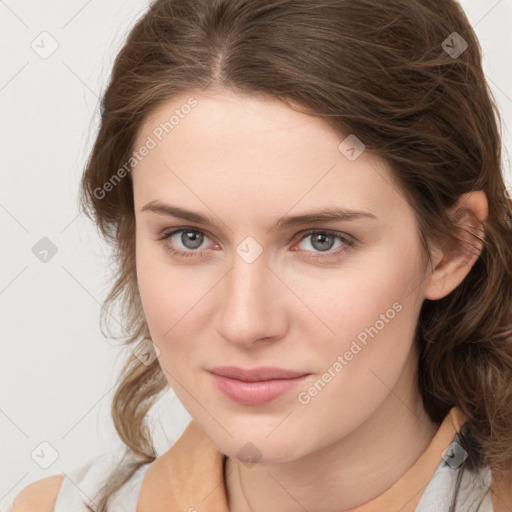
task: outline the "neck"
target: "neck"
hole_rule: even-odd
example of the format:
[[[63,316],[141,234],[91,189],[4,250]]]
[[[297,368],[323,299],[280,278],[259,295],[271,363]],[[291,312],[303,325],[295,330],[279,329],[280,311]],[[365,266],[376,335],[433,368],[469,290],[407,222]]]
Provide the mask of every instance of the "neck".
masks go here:
[[[275,464],[259,463],[249,467],[230,457],[226,463],[226,485],[229,509],[235,512],[263,512],[271,510],[286,512],[310,511],[335,512],[346,511],[372,500],[386,491],[412,466],[428,446],[439,426],[431,422],[424,409],[417,387],[404,384],[411,381],[410,376],[403,376],[381,405],[365,422],[347,436],[326,448],[290,462]]]

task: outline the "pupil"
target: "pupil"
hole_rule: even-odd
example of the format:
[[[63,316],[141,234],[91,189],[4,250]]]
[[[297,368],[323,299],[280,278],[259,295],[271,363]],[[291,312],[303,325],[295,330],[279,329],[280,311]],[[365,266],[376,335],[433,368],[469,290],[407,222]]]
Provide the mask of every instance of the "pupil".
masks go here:
[[[182,241],[186,247],[191,248],[196,248],[200,246],[202,241],[201,237],[198,233],[190,231],[191,232],[184,232],[182,236]],[[187,245],[188,243],[192,243],[192,246]]]
[[[326,244],[329,246],[325,247],[326,242],[329,238],[333,238],[329,235],[325,234],[320,234],[313,238],[315,242],[319,241],[321,245],[321,247],[317,247],[319,250],[324,251],[330,249],[329,245],[333,245],[331,244]]]

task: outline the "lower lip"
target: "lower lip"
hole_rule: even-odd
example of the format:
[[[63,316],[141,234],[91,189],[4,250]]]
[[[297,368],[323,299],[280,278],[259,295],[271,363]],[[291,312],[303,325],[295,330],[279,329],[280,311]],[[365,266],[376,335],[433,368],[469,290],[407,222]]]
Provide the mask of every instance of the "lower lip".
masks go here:
[[[276,379],[254,382],[248,382],[221,376],[212,373],[213,380],[218,389],[225,395],[232,400],[237,403],[245,405],[262,405],[270,402],[290,391],[303,381],[308,376],[306,375],[300,377],[285,379]]]

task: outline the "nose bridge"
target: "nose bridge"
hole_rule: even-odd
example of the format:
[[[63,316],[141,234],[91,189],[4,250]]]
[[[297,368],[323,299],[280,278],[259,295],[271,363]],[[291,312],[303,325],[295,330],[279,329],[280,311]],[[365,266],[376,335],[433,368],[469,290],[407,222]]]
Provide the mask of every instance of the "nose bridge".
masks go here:
[[[276,320],[277,311],[275,307],[276,294],[275,277],[269,268],[267,259],[263,253],[263,249],[256,246],[254,241],[246,240],[237,247],[234,255],[232,268],[225,278],[222,294],[218,306],[220,310],[218,329],[225,338],[232,343],[248,345],[260,339],[276,335],[272,330],[272,323]]]

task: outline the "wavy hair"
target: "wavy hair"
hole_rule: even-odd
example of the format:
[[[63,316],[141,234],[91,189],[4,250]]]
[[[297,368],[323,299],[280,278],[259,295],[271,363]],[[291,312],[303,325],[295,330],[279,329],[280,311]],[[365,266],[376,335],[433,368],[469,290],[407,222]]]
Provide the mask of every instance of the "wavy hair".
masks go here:
[[[130,347],[150,336],[139,297],[135,265],[135,223],[130,172],[106,193],[104,185],[130,159],[141,125],[157,109],[176,95],[217,88],[280,99],[288,106],[324,119],[340,137],[355,133],[370,151],[388,162],[396,180],[415,213],[421,238],[465,244],[456,225],[447,212],[462,194],[482,189],[487,195],[490,212],[481,232],[470,233],[484,244],[479,257],[462,283],[444,299],[423,302],[416,333],[419,355],[418,385],[427,413],[433,422],[440,423],[452,406],[458,406],[469,420],[460,437],[469,455],[464,467],[472,472],[487,463],[494,472],[510,468],[512,463],[512,204],[506,190],[502,170],[500,118],[482,68],[481,50],[475,33],[459,4],[454,0],[156,0],[133,27],[115,61],[101,104],[100,126],[82,178],[80,204],[111,246],[116,280],[102,311],[102,326],[112,305],[122,304],[123,342]],[[113,470],[98,496],[97,511],[106,512],[111,497],[141,465],[154,460],[156,455],[146,415],[168,385],[157,359],[146,367],[132,353],[123,368],[112,405],[112,415],[118,434],[126,447],[125,462]],[[450,54],[446,49],[464,40],[468,47],[459,55]]]

